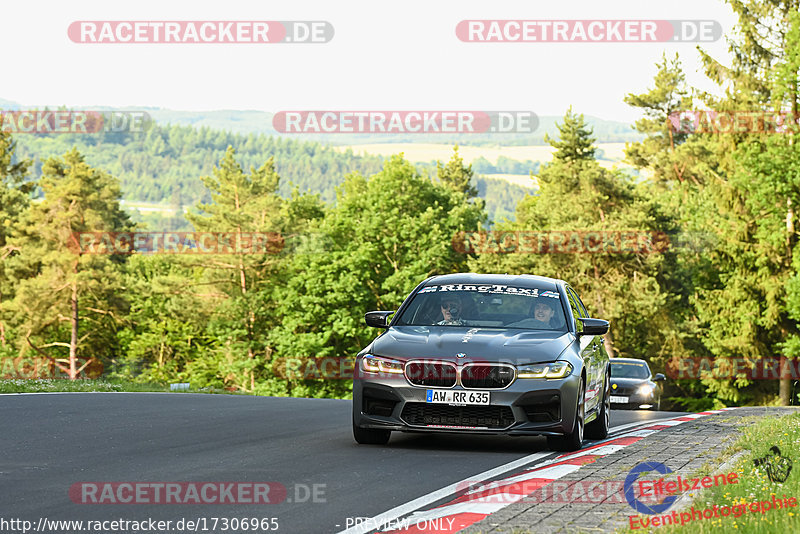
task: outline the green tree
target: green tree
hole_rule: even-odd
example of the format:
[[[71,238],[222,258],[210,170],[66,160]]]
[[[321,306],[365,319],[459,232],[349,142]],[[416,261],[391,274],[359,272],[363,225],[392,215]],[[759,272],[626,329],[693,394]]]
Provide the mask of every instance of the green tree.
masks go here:
[[[265,329],[268,322],[265,318],[272,300],[264,294],[264,290],[273,291],[270,283],[278,262],[264,253],[255,253],[246,246],[237,248],[235,253],[211,257],[206,266],[215,276],[218,287],[230,297],[218,306],[216,318],[212,323],[216,336],[223,340],[235,368],[227,376],[235,387],[251,392],[255,386],[256,352],[268,352]],[[213,168],[213,175],[203,177],[202,181],[211,194],[211,202],[198,205],[199,213],[187,215],[197,230],[207,232],[231,232],[236,243],[252,243],[252,233],[264,234],[277,233],[283,229],[283,202],[277,193],[280,180],[271,157],[258,168],[251,167],[248,175],[235,159],[236,151],[229,146],[218,167]]]
[[[478,272],[533,273],[567,280],[581,295],[591,315],[611,321],[611,330],[604,338],[609,355],[663,358],[678,342],[676,329],[668,309],[675,298],[664,275],[674,261],[674,253],[655,254],[644,251],[625,253],[612,251],[589,254],[550,253],[536,254],[481,254],[470,261],[470,268]],[[603,169],[591,156],[594,152],[591,135],[581,115],[576,115],[570,109],[559,129],[564,137],[550,142],[555,149],[552,162],[544,166],[537,176],[540,187],[538,195],[529,195],[518,204],[515,223],[498,224],[496,231],[579,232],[664,231],[672,224],[652,198],[623,173]]]
[[[797,324],[787,313],[787,304],[791,303],[791,279],[798,276],[792,266],[792,248],[787,246],[794,233],[787,228],[786,213],[787,198],[795,204],[800,201],[800,176],[797,171],[800,153],[788,136],[755,136],[740,143],[733,154],[734,168],[725,183],[713,188],[718,209],[703,214],[706,223],[726,230],[711,253],[713,271],[706,271],[704,280],[696,289],[695,310],[703,328],[705,344],[714,355],[721,358],[732,357],[768,358],[783,353],[790,356],[798,356],[784,344],[797,336]],[[743,379],[731,380],[705,379],[704,383],[717,398],[741,402],[771,402],[776,392],[784,405],[789,403],[788,391],[783,399],[781,389],[766,381],[753,384]]]
[[[674,183],[681,184],[688,180],[698,187],[705,180],[698,166],[709,159],[710,154],[708,149],[698,142],[686,144],[689,134],[681,130],[676,122],[679,112],[692,110],[692,100],[677,53],[673,60],[668,60],[665,54],[656,66],[658,70],[654,78],[654,87],[646,92],[639,94],[630,93],[624,99],[625,103],[642,111],[644,116],[635,123],[634,128],[647,136],[643,141],[626,144],[626,158],[636,167],[647,171],[655,183],[662,186]],[[692,141],[700,141],[696,138]]]
[[[792,42],[792,29],[800,4],[797,0],[726,0],[738,18],[734,36],[729,41],[729,48],[733,61],[729,66],[714,58],[703,49],[699,48],[707,76],[725,90],[724,96],[718,97],[705,92],[700,92],[705,102],[715,109],[754,111],[758,109],[771,109],[776,102],[776,89],[789,105],[793,113],[798,113],[797,70],[777,85],[773,76],[776,65],[785,64],[788,59],[796,55],[796,42]]]
[[[296,254],[279,295],[279,321],[271,336],[276,358],[301,358],[309,361],[319,357],[353,357],[376,333],[364,325],[364,312],[376,309],[395,309],[412,289],[429,275],[461,271],[464,266],[464,258],[453,249],[451,242],[456,232],[476,229],[485,219],[482,209],[466,199],[464,193],[421,176],[412,164],[397,155],[386,162],[382,171],[368,178],[355,174],[348,176],[338,191],[337,205],[312,228],[327,237],[328,253]],[[325,396],[348,396],[349,388],[347,381],[305,382],[293,381],[285,392],[294,395]]]
[[[705,340],[707,325],[698,320],[695,305],[697,293],[717,276],[717,270],[707,249],[717,242],[717,228],[709,224],[708,215],[717,211],[716,199],[726,167],[723,162],[729,157],[713,136],[691,135],[677,127],[678,112],[692,110],[693,102],[677,54],[671,61],[663,55],[654,78],[654,87],[641,94],[630,93],[624,98],[627,104],[640,110],[644,115],[633,127],[646,136],[642,141],[628,144],[625,149],[628,160],[641,171],[645,178],[640,187],[646,188],[661,206],[662,212],[671,214],[675,225],[670,237],[679,244],[682,238],[700,250],[681,249],[670,269],[662,270],[661,279],[673,297],[667,311],[674,321],[669,354],[674,357],[712,355]],[[707,386],[695,380],[686,380],[672,384],[677,390],[674,399],[691,409],[705,409],[715,406],[708,395]]]
[[[13,298],[13,285],[9,283],[6,274],[6,258],[10,256],[13,251],[7,244],[13,224],[17,221],[21,213],[28,207],[31,193],[36,182],[25,180],[31,163],[28,159],[14,163],[15,145],[14,141],[9,134],[0,131],[0,347],[4,347],[6,343],[6,334],[5,321],[2,314],[3,302]]]
[[[713,194],[716,210],[706,213],[708,228],[725,228],[714,262],[719,274],[704,291],[698,292],[698,317],[711,328],[706,344],[718,356],[749,354],[759,357],[769,357],[780,352],[797,332],[797,325],[787,317],[785,284],[796,274],[792,264],[797,238],[794,221],[797,202],[795,178],[794,134],[782,139],[765,139],[766,133],[719,135],[718,144],[722,172],[718,174]],[[701,51],[707,75],[726,90],[722,98],[701,94],[705,102],[720,111],[735,110],[770,112],[787,111],[796,118],[798,110],[798,81],[800,77],[798,11],[798,0],[729,0],[738,17],[737,34],[729,43],[733,61],[728,67]],[[746,384],[740,381],[735,384],[710,382],[710,386],[721,390],[717,395],[739,400],[738,386]],[[778,389],[778,398],[784,406],[790,402],[790,380],[782,379]]]
[[[592,137],[592,129],[587,126],[583,115],[574,114],[571,105],[564,117],[564,124],[556,124],[559,134],[558,139],[553,139],[546,135],[544,140],[557,150],[553,155],[554,160],[565,163],[571,163],[589,160],[593,160],[596,149],[594,145],[596,139]]]
[[[455,145],[452,157],[448,163],[443,166],[440,161],[437,161],[437,176],[441,183],[446,185],[456,191],[464,194],[469,198],[473,198],[478,195],[478,191],[472,183],[473,179],[473,174],[472,165],[464,165],[463,159],[458,155],[458,145]]]
[[[117,180],[108,174],[87,165],[78,150],[71,150],[61,158],[52,158],[45,162],[39,184],[44,194],[42,201],[30,204],[16,225],[9,243],[17,252],[8,262],[12,272],[25,274],[26,278],[18,279],[17,293],[8,308],[27,346],[34,349],[73,379],[85,368],[98,360],[110,358],[114,347],[115,330],[125,307],[119,276],[119,268],[113,256],[85,253],[76,243],[77,235],[86,232],[116,232],[130,229],[129,219],[119,205],[120,190]],[[79,369],[77,365],[79,354],[87,360]],[[86,331],[81,335],[81,323]]]
[[[193,386],[224,385],[217,368],[208,377],[200,372],[191,373],[187,366],[215,351],[215,345],[205,330],[215,307],[228,296],[207,283],[203,268],[194,266],[190,259],[173,256],[138,254],[130,258],[125,270],[124,279],[129,307],[124,327],[118,333],[120,352],[112,362],[114,376],[140,380],[164,382],[178,378],[191,382]]]

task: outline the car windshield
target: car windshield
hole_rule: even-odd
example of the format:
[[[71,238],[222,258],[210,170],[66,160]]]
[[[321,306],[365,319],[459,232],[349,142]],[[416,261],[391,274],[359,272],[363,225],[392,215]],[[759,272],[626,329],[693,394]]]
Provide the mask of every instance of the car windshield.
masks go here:
[[[650,375],[649,369],[645,363],[629,362],[611,362],[611,376],[617,378],[628,378],[647,379]]]
[[[512,328],[566,331],[566,320],[560,297],[554,286],[546,287],[516,287],[505,285],[482,285],[453,284],[426,286],[419,291],[397,321],[395,325],[434,326],[468,326],[494,328]]]

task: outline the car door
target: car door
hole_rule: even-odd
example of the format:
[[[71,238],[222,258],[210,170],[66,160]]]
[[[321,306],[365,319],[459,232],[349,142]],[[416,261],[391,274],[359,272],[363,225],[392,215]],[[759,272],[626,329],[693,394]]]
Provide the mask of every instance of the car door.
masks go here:
[[[580,353],[583,360],[586,371],[586,387],[585,408],[587,412],[593,410],[597,405],[599,397],[599,389],[603,384],[598,385],[597,354],[597,343],[594,336],[587,336],[579,335],[577,341],[580,347]],[[573,289],[567,286],[566,288],[569,304],[575,321],[576,333],[583,332],[583,323],[577,318],[586,318],[586,313],[581,304],[579,299]]]
[[[593,351],[596,361],[597,377],[601,388],[604,381],[606,371],[609,360],[604,342],[604,337],[600,336],[594,336],[595,350]],[[585,317],[591,317],[579,296],[575,293],[579,304]]]

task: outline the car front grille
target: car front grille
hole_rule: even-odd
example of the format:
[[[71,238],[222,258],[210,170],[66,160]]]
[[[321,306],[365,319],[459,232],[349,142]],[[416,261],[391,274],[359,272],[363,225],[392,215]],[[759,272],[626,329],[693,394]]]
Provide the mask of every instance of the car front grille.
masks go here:
[[[405,368],[405,373],[406,377],[411,384],[419,386],[434,387],[453,387],[456,383],[456,378],[457,372],[454,364],[443,362],[419,361],[412,361],[407,364]]]
[[[483,364],[471,364],[461,369],[461,383],[464,388],[473,389],[502,389],[508,386],[513,382],[515,375],[515,369],[509,365]]]
[[[507,406],[452,406],[448,405],[410,402],[406,404],[402,412],[401,417],[407,424],[419,426],[462,426],[485,427],[492,429],[505,429],[515,422],[512,410]]]
[[[410,361],[405,368],[405,375],[410,383],[417,386],[450,388],[456,385],[458,375],[460,374],[460,383],[466,389],[503,389],[507,387],[515,380],[515,370],[513,366],[506,364],[469,364],[459,369],[452,362],[430,361]]]

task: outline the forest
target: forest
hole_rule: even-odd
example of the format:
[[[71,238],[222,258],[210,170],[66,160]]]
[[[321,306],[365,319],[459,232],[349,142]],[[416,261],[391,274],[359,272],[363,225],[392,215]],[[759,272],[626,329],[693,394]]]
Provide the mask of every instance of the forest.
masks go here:
[[[569,109],[557,125],[558,133],[546,139],[554,149],[552,160],[536,168],[537,190],[518,197],[507,219],[491,217],[478,191],[476,171],[454,152],[450,160],[422,170],[399,155],[384,160],[337,153],[324,145],[181,126],[157,127],[140,136],[41,137],[0,134],[0,362],[32,361],[69,377],[104,376],[225,388],[248,394],[347,398],[349,381],[289,377],[279,367],[288,359],[351,358],[378,333],[363,323],[367,310],[394,310],[417,283],[431,275],[454,272],[533,273],[565,279],[577,289],[592,314],[612,323],[606,344],[613,356],[644,358],[659,373],[674,359],[687,357],[797,360],[800,355],[800,252],[795,211],[800,203],[800,144],[795,143],[800,95],[800,17],[783,2],[769,4],[766,15],[737,4],[738,32],[730,41],[732,64],[727,65],[700,50],[708,77],[721,88],[715,95],[688,86],[679,57],[662,57],[650,87],[636,88],[624,100],[642,114],[634,127],[643,140],[627,143],[626,158],[639,172],[638,176],[599,165],[593,132],[578,110]],[[320,240],[323,246],[287,247],[275,254],[76,254],[69,237],[80,232],[124,232],[142,228],[122,209],[121,198],[162,201],[190,208],[185,220],[198,232],[271,232]],[[661,251],[609,251],[590,254],[475,253],[452,246],[455,234],[488,230],[514,232],[640,232],[704,236],[703,246],[672,245]],[[798,385],[790,379],[750,380],[745,376],[734,378],[706,376],[669,382],[671,405],[693,410],[731,405],[796,403]],[[671,116],[694,108],[729,113],[785,113],[795,119],[784,131],[689,131],[675,128]],[[767,30],[759,21],[767,16],[773,22]]]
[[[262,164],[273,156],[277,172],[283,177],[278,190],[283,197],[289,197],[294,189],[319,195],[325,203],[335,202],[336,188],[348,173],[359,172],[368,176],[382,169],[383,161],[379,156],[355,155],[349,150],[342,152],[321,143],[253,133],[245,134],[215,129],[174,124],[153,124],[144,131],[85,134],[30,134],[17,136],[15,157],[20,160],[30,160],[29,177],[35,180],[41,177],[43,164],[48,158],[61,155],[76,147],[88,164],[104,169],[119,180],[123,200],[161,204],[172,208],[173,216],[160,213],[135,214],[138,222],[146,222],[151,228],[178,231],[192,228],[182,214],[184,209],[211,198],[200,178],[218,162],[230,145],[236,148],[238,161],[245,169]],[[526,175],[538,168],[532,161],[521,162],[501,156],[495,167],[485,160],[477,162],[475,182],[492,220],[513,216],[517,202],[534,187],[524,188],[499,179],[486,178],[480,174],[504,173]],[[421,172],[435,172],[436,162],[420,166]]]

